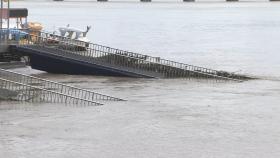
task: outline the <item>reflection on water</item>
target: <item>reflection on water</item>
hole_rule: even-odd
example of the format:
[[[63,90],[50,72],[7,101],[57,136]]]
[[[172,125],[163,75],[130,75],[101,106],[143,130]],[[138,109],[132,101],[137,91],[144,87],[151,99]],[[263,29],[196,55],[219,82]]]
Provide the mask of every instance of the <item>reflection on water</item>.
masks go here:
[[[81,28],[91,23],[94,29],[90,34],[90,38],[106,45],[128,49],[187,63],[231,71],[239,71],[260,77],[261,79],[241,83],[231,82],[218,82],[214,80],[144,79],[91,76],[59,75],[26,69],[16,69],[16,71],[84,88],[127,99],[127,102],[110,102],[98,107],[43,103],[0,102],[0,157],[10,158],[27,157],[81,157],[85,158],[90,157],[199,157],[253,157],[280,157],[279,123],[280,101],[279,47],[280,3],[274,3],[176,3],[154,3],[150,4],[132,3],[100,3],[86,2],[82,3],[72,2],[61,3],[47,2],[34,3],[30,2],[14,2],[14,6],[21,7],[27,6],[30,10],[30,20],[42,21],[50,30],[54,26],[70,24]]]

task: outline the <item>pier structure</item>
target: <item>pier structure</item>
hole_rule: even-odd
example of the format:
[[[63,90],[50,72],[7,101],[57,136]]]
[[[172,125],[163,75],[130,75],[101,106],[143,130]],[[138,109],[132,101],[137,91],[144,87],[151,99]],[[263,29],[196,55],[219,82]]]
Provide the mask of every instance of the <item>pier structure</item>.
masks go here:
[[[52,73],[74,74],[89,75],[114,76],[136,77],[149,78],[191,78],[214,79],[220,80],[243,81],[251,78],[245,76],[223,71],[219,71],[192,65],[181,63],[147,55],[113,48],[92,43],[76,40],[46,32],[38,31],[34,30],[14,28],[10,29],[8,24],[8,28],[0,28],[0,43],[2,45],[0,52],[7,54],[9,54],[13,57],[19,59],[22,57],[28,57],[28,64],[34,69],[40,70]],[[27,9],[9,9],[7,18],[23,18],[27,19],[28,12]]]
[[[7,6],[5,5],[4,0],[1,0],[0,3],[0,29],[3,30],[3,24],[4,20],[7,20],[7,26],[9,26],[9,14],[8,12],[10,7],[10,3],[8,0]],[[8,37],[5,37],[9,34],[1,33],[0,34],[0,56],[4,53],[8,52],[8,46],[7,41]]]
[[[38,32],[38,35],[30,34],[22,38],[18,43],[12,42],[9,48],[11,54],[29,57],[29,63],[32,68],[52,73],[75,74],[90,75],[113,76],[140,77],[145,78],[184,78],[188,79],[192,78],[224,80],[238,81],[243,81],[251,78],[245,76],[227,72],[214,70],[196,66],[163,59],[159,57],[154,57],[142,54],[108,47],[96,44],[79,41],[45,32]]]
[[[2,62],[6,60],[11,60],[11,59],[15,60],[16,58],[18,61],[18,58],[9,54],[9,45],[11,44],[11,40],[9,40],[11,34],[8,32],[18,31],[19,28],[21,23],[27,23],[28,11],[28,9],[24,8],[10,8],[10,0],[4,1],[5,0],[1,0],[0,3],[1,8],[0,9],[0,32],[0,62]],[[13,30],[12,28],[11,30],[10,21],[15,21],[16,26],[12,26]],[[14,28],[15,28],[17,29],[15,30]]]
[[[0,99],[23,101],[55,102],[71,104],[86,105],[103,105],[103,101],[123,101],[123,99],[118,98],[107,95],[105,95],[91,91],[51,81],[6,70],[0,68]],[[34,36],[29,35],[31,34],[28,29],[21,29],[20,25],[25,18],[25,23],[27,23],[28,10],[24,8],[11,9],[9,0],[7,2],[8,5],[6,9],[4,6],[4,2],[5,1],[1,0],[0,19],[0,57],[1,67],[3,67],[3,63],[11,61],[17,61],[21,60],[22,54],[11,53],[11,45],[19,45],[25,42],[30,40],[34,42]],[[16,20],[16,26],[10,27],[10,20],[14,19]],[[36,42],[32,44],[36,44]]]
[[[220,81],[230,81],[241,82],[253,78],[246,76],[228,72],[215,70],[187,64],[177,62],[147,55],[113,48],[92,43],[76,40],[46,32],[30,30],[29,29],[9,28],[9,19],[14,17],[17,21],[25,17],[27,20],[28,11],[25,9],[3,9],[3,3],[1,3],[1,17],[0,40],[0,60],[19,60],[22,58],[28,58],[27,63],[34,69],[40,70],[52,73],[86,75],[114,76],[150,78],[171,78],[194,79],[212,79]],[[123,99],[101,94],[80,88],[74,87],[51,81],[0,69],[0,99],[8,99],[23,101],[39,101],[69,103],[84,105],[103,105],[102,101],[123,101]],[[3,18],[8,18],[6,27],[3,27]],[[6,16],[2,13],[6,11]]]

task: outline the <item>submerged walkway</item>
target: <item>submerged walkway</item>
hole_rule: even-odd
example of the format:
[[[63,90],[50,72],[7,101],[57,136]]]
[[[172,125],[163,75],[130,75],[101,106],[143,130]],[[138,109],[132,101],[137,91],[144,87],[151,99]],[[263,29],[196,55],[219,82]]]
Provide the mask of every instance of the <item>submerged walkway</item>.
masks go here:
[[[219,71],[201,67],[185,64],[150,56],[131,52],[112,48],[91,43],[87,43],[43,32],[40,32],[37,37],[30,35],[25,41],[15,45],[12,45],[10,49],[13,53],[20,53],[30,57],[30,64],[32,68],[54,73],[79,74],[86,74],[101,75],[138,77],[157,78],[191,78],[214,79],[222,80],[243,81],[252,78],[242,75],[240,75],[223,71]]]
[[[125,101],[122,99],[110,96],[79,88],[63,84],[56,82],[43,79],[31,76],[13,72],[8,70],[0,69],[0,99],[4,99],[22,101],[30,101],[34,102],[38,101],[66,103],[68,104],[89,105],[103,105],[102,101]]]

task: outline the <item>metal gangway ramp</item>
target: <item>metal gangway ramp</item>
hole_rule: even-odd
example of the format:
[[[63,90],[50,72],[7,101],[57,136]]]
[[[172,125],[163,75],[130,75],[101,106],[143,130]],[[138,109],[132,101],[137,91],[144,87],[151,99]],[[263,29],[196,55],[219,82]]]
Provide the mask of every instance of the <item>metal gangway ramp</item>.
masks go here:
[[[97,72],[104,72],[100,75],[109,75],[111,74],[123,76],[137,77],[158,78],[193,78],[214,79],[225,80],[242,81],[250,79],[249,77],[223,71],[219,71],[201,67],[181,63],[150,56],[131,52],[112,48],[96,44],[83,42],[52,34],[43,32],[41,32],[36,35],[30,35],[25,41],[11,47],[11,50],[17,53],[23,53],[32,56],[44,56],[50,58],[55,58],[61,61],[67,61],[74,64],[84,64],[85,67],[90,67]]]
[[[0,98],[5,99],[11,99],[21,101],[39,101],[54,102],[71,104],[86,105],[103,105],[102,101],[125,101],[122,99],[118,98],[107,95],[105,95],[88,90],[83,89],[48,80],[35,77],[14,72],[8,70],[0,69]]]

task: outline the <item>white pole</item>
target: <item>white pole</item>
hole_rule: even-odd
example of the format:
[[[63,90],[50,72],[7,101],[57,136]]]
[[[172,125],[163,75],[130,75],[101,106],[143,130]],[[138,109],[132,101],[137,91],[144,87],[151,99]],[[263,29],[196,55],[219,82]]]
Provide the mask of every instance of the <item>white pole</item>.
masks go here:
[[[7,24],[8,26],[7,25],[9,31],[10,25],[10,0],[8,0],[8,14],[7,12],[8,16],[7,18],[8,18]]]
[[[0,27],[2,30],[3,26],[3,23],[2,25],[3,21],[3,0],[1,0],[1,14],[0,12],[1,16],[0,23]]]

